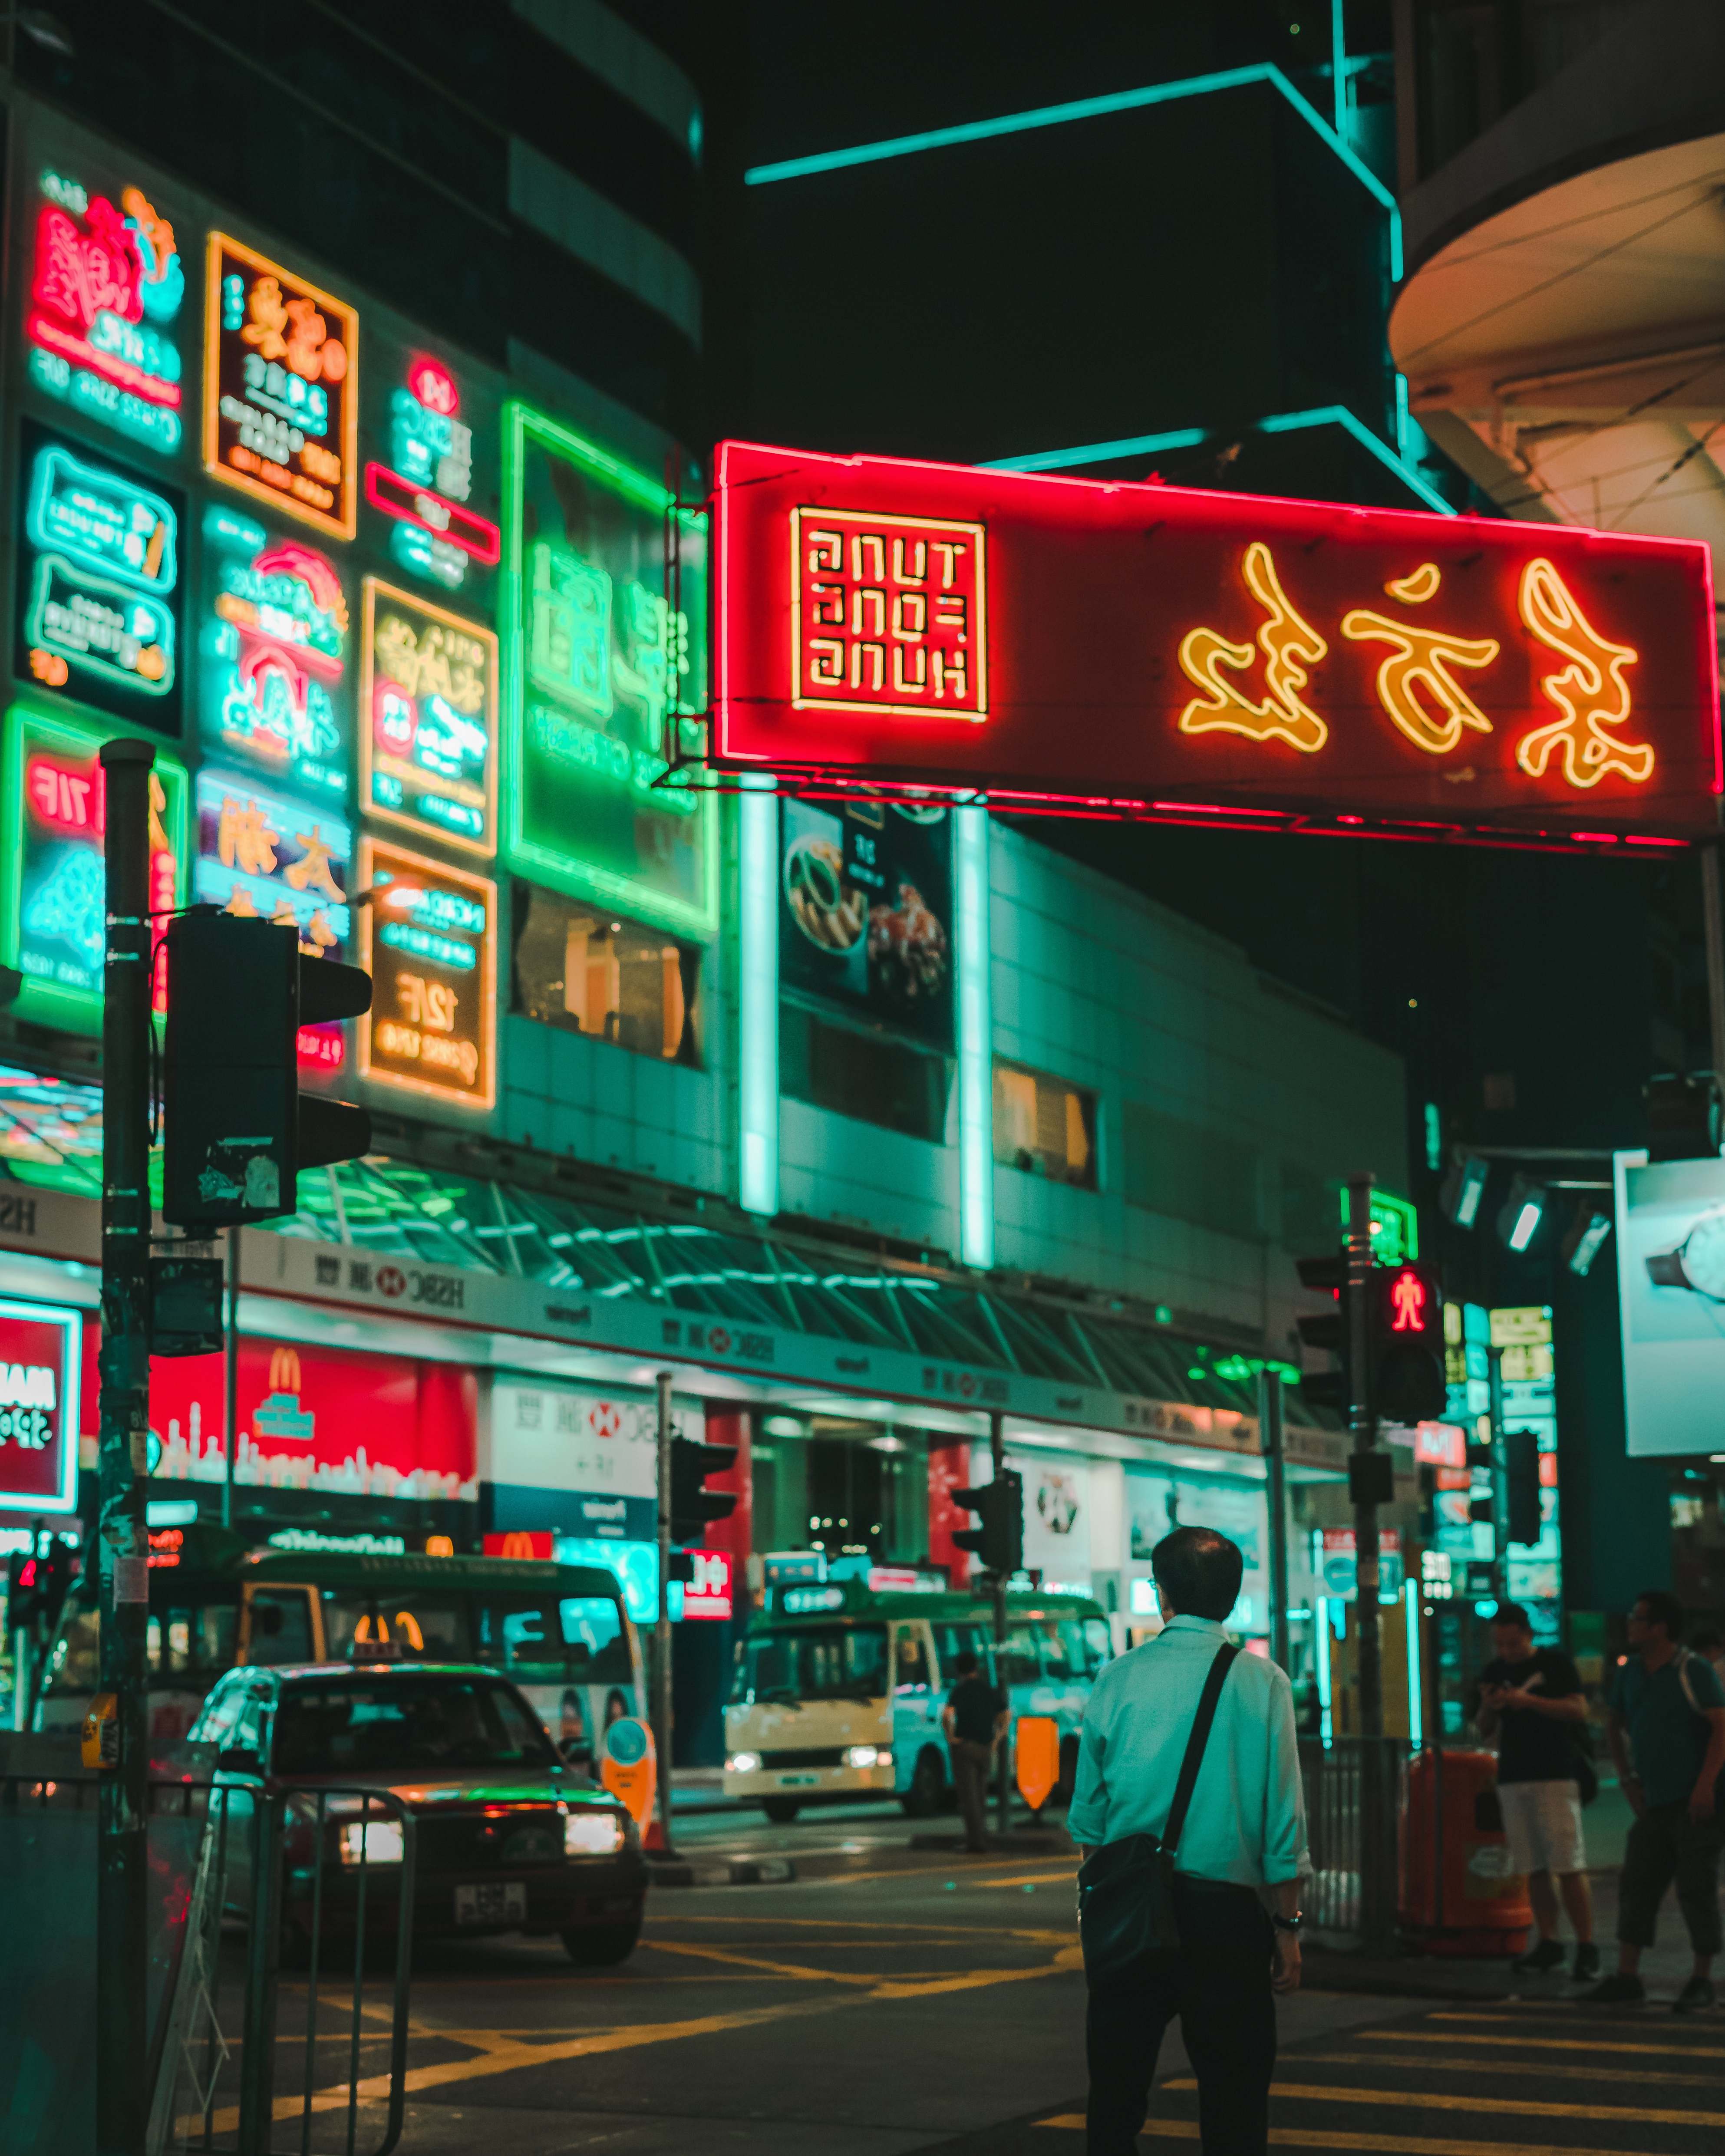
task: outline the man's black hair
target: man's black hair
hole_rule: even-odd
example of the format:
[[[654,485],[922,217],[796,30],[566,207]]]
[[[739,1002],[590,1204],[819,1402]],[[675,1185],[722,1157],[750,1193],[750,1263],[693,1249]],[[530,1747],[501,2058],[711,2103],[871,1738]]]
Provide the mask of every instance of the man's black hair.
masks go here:
[[[966,1650],[959,1653],[955,1658],[954,1667],[957,1673],[961,1678],[976,1674],[979,1667],[978,1659],[974,1652]]]
[[[1646,1590],[1637,1594],[1635,1603],[1644,1609],[1647,1622],[1661,1624],[1669,1640],[1675,1643],[1681,1639],[1685,1620],[1684,1607],[1675,1595],[1665,1590]]]
[[[1489,1622],[1493,1625],[1517,1626],[1532,1634],[1534,1629],[1529,1614],[1522,1604],[1511,1601],[1501,1601]]]
[[[1155,1545],[1151,1559],[1154,1580],[1177,1614],[1220,1621],[1224,1621],[1238,1601],[1243,1574],[1243,1555],[1236,1544],[1214,1530],[1189,1526],[1177,1528]]]

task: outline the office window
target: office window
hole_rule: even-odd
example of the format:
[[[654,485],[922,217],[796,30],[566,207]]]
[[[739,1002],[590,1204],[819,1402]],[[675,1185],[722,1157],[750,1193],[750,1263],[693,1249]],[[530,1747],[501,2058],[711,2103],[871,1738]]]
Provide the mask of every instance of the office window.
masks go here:
[[[1015,1066],[996,1063],[994,1072],[993,1113],[994,1156],[998,1163],[1083,1188],[1097,1188],[1096,1132],[1097,1096],[1066,1081]]]
[[[937,1144],[945,1142],[952,1068],[950,1059],[881,1035],[827,1023],[799,1004],[786,1000],[780,1006],[780,1079],[782,1093],[832,1111],[871,1122]]]
[[[701,1068],[700,949],[643,924],[536,887],[522,886],[517,891],[515,964],[516,1008],[531,1019],[612,1042],[641,1055]]]
[[[1128,1204],[1231,1235],[1255,1239],[1262,1235],[1259,1158],[1255,1149],[1224,1132],[1134,1102],[1127,1104],[1124,1120],[1125,1193]],[[1337,1237],[1334,1214],[1322,1240],[1333,1245]]]

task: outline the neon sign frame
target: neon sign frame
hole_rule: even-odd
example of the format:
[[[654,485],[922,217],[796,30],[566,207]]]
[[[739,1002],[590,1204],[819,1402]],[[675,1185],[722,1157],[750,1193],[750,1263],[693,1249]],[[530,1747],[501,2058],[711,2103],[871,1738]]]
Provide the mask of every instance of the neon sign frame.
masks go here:
[[[485,926],[476,947],[480,1004],[479,1020],[468,1036],[476,1049],[484,1082],[477,1091],[464,1091],[459,1086],[414,1077],[377,1060],[378,1030],[398,1022],[374,1007],[359,1019],[359,1075],[373,1084],[485,1114],[495,1109],[499,1084],[497,1024],[498,885],[467,870],[444,865],[388,839],[367,835],[359,839],[358,871],[362,888],[372,893],[371,902],[360,910],[358,963],[376,979],[379,1001],[385,985],[416,979],[421,1010],[407,1017],[406,1029],[420,1037],[433,1031],[457,1037],[453,997],[444,1024],[439,1002],[448,984],[421,975],[408,975],[393,964],[377,978],[377,944],[386,941],[387,923],[380,925],[377,917],[388,906],[387,883],[403,871],[475,899],[485,909]],[[431,947],[434,934],[419,963],[447,972]],[[377,887],[381,871],[385,888]]]
[[[100,972],[102,842],[97,793],[101,778],[98,755],[102,744],[126,730],[122,725],[88,721],[18,701],[5,714],[3,751],[0,751],[0,858],[3,858],[4,920],[0,930],[0,962],[22,973],[23,985],[12,1009],[24,1019],[71,1032],[100,1034],[102,1021]],[[94,865],[89,895],[94,987],[86,988],[31,972],[23,965],[26,940],[25,866],[33,825],[51,822],[74,843],[85,839]],[[188,773],[177,759],[157,747],[153,769],[162,797],[151,808],[167,845],[151,849],[150,886],[151,910],[168,910],[185,903],[191,880]],[[31,768],[44,758],[90,766],[90,798],[63,793],[57,815],[45,816],[39,800],[33,813],[25,798]],[[160,983],[154,1004],[161,1013]]]
[[[727,441],[716,456],[713,580],[714,687],[707,762],[717,773],[768,774],[798,790],[928,791],[1008,808],[1417,840],[1590,850],[1681,847],[1718,831],[1722,777],[1710,557],[1702,542],[865,456],[845,458]],[[881,693],[810,699],[803,671],[810,528],[856,529],[883,531],[923,523],[982,526],[986,542],[987,711],[957,713]],[[829,542],[824,622],[833,639],[891,641],[890,588],[855,610],[860,576]]]
[[[206,295],[203,465],[212,477],[336,539],[352,542],[357,531],[358,490],[359,318],[357,308],[219,230],[208,235]],[[224,324],[223,260],[229,257],[265,282],[273,280],[287,316],[300,306],[314,311],[295,324],[298,331],[308,320],[330,318],[340,335],[325,334],[320,350],[339,343],[345,355],[341,372],[324,377],[339,386],[339,475],[334,479],[333,506],[326,509],[294,488],[295,476],[309,489],[323,483],[248,449],[246,454],[284,473],[280,486],[229,462],[222,451],[223,428],[236,419],[223,406],[240,400],[224,397],[221,372],[224,340],[245,331]],[[302,459],[305,449],[295,447],[290,454]]]
[[[371,574],[363,581],[358,726],[361,812],[376,821],[392,824],[428,839],[484,860],[496,854],[499,744],[499,640],[492,630]],[[485,652],[484,701],[478,720],[487,733],[482,806],[483,829],[475,839],[403,809],[382,804],[373,796],[377,756],[375,695],[379,668],[376,649],[377,615],[380,601],[393,604],[481,645]]]
[[[83,1312],[75,1306],[0,1298],[0,1320],[58,1327],[61,1334],[57,1414],[60,1466],[59,1488],[51,1494],[10,1489],[0,1483],[0,1510],[63,1515],[77,1510],[82,1400]]]

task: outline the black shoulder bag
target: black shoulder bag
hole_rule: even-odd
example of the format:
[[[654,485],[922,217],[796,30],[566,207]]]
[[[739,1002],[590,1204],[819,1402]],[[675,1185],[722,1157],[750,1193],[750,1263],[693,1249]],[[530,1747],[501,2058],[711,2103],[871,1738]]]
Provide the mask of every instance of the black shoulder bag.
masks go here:
[[[1179,1957],[1180,1948],[1173,1902],[1173,1882],[1176,1854],[1224,1682],[1239,1648],[1226,1643],[1218,1650],[1207,1676],[1178,1775],[1174,1797],[1161,1836],[1137,1834],[1103,1845],[1087,1857],[1078,1874],[1080,1934],[1087,1982],[1091,1989],[1139,1989],[1163,1974]]]

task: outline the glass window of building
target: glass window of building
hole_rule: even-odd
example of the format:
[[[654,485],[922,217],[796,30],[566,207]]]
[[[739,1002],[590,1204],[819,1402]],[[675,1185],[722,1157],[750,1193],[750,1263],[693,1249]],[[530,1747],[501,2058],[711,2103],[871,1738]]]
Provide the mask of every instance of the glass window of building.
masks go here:
[[[937,1144],[945,1142],[952,1071],[951,1059],[886,1036],[825,1021],[788,998],[780,1004],[780,1073],[782,1091],[818,1107],[877,1124]]]
[[[995,1159],[1001,1163],[1086,1189],[1097,1188],[1096,1124],[1097,1096],[1062,1080],[1014,1065],[997,1062],[994,1071],[993,1120]]]
[[[701,1068],[700,949],[656,929],[565,896],[527,886],[518,886],[515,963],[516,1006],[529,1019],[614,1043],[635,1053]]]

